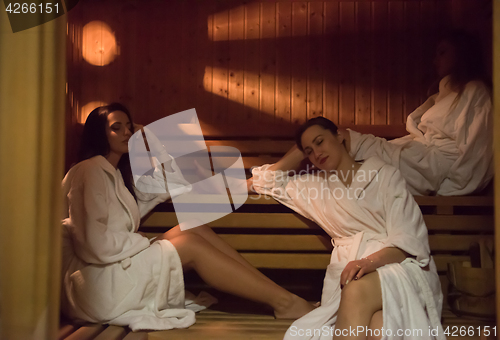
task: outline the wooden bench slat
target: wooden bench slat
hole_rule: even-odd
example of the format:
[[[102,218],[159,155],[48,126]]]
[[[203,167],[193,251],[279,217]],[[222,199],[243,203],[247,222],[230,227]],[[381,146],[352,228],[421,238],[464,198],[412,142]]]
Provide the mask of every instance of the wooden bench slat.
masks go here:
[[[105,326],[100,324],[89,324],[91,325],[86,325],[81,327],[73,333],[68,337],[64,340],[89,340],[93,339],[105,329]]]
[[[271,253],[246,253],[244,252],[240,254],[251,263],[254,267],[272,269],[311,269],[324,270],[330,262],[331,254],[308,254],[286,253],[281,254]]]
[[[326,252],[330,253],[333,248],[328,237],[321,235],[279,235],[271,234],[267,235],[245,234],[219,234],[219,236],[235,249],[239,251],[262,251],[271,252],[275,251],[308,252],[314,251],[319,252]],[[476,242],[486,237],[483,235],[429,235],[429,242],[432,252],[443,252],[468,251],[471,242]],[[155,233],[145,233],[149,237],[153,237],[159,234]]]
[[[131,332],[127,334],[123,340],[147,340],[149,339],[148,334],[147,332]]]
[[[468,231],[481,232],[479,231],[493,232],[494,228],[494,217],[486,215],[424,215],[424,220],[429,231],[433,230],[452,231]]]
[[[311,229],[309,228],[320,229],[315,223],[297,215],[286,213],[232,213],[212,222],[208,224],[210,227],[223,228],[277,228],[300,229]],[[177,218],[174,212],[156,212],[150,216],[147,220],[143,222],[143,227],[169,227],[177,225]]]
[[[126,329],[123,327],[116,326],[110,325],[101,333],[93,340],[122,340],[125,336],[127,333]]]
[[[494,202],[493,197],[487,196],[460,196],[456,197],[434,196],[413,196],[419,206],[471,206],[492,207]],[[281,204],[270,196],[258,194],[249,194],[246,202],[244,203],[251,205],[255,204],[278,205]]]
[[[424,206],[482,206],[493,206],[494,200],[494,196],[414,196],[415,200],[419,205]]]
[[[315,223],[295,213],[241,213],[235,212],[207,224],[211,227],[216,228],[275,228],[298,229],[321,229]],[[493,232],[494,226],[494,217],[486,215],[424,215],[424,220],[429,231],[439,230],[444,231],[476,231]],[[178,224],[175,212],[156,212],[149,217],[143,224],[144,227],[171,227]],[[205,213],[204,216],[206,216],[211,213]]]
[[[268,139],[270,140],[207,140],[205,145],[212,146],[229,146],[237,148],[243,155],[248,153],[271,154],[285,154],[289,149],[295,145],[295,142],[291,140],[274,140]]]

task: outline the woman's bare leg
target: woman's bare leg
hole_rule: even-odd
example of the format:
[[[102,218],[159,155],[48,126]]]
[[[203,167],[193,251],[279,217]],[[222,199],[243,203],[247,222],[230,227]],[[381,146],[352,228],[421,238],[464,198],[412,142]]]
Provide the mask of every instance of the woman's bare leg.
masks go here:
[[[374,314],[382,309],[382,296],[380,280],[378,273],[376,271],[363,276],[361,279],[349,282],[342,290],[340,303],[337,320],[335,326],[336,329],[355,329],[359,326],[363,326],[365,331],[369,325]],[[366,339],[366,332],[357,333],[356,336],[351,336],[351,333],[347,331],[347,336],[336,337],[339,339]]]
[[[226,242],[217,235],[209,226],[203,225],[183,231],[181,231],[179,225],[176,226],[165,233],[163,238],[169,239],[188,233],[193,233],[198,235],[202,237],[218,250],[235,260],[255,274],[263,278],[264,279],[274,283],[273,281],[263,274],[253,266],[245,259],[233,248]]]
[[[213,246],[201,236],[191,233],[189,233],[169,239],[179,254],[183,267],[187,269],[191,268],[195,269],[202,279],[213,287],[222,291],[255,301],[267,304],[272,307],[277,318],[295,319],[304,315],[314,309],[313,306],[303,299],[285,290],[271,281],[266,280]]]
[[[382,337],[383,317],[383,315],[382,310],[380,310],[376,312],[372,316],[369,327],[372,331],[371,335],[367,336],[367,340],[380,340]],[[379,334],[379,336],[375,336],[372,334]],[[375,330],[379,330],[376,333]]]

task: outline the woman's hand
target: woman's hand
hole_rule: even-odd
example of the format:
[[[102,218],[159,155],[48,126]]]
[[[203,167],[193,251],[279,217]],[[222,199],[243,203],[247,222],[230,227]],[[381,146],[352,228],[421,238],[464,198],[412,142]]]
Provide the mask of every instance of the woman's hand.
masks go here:
[[[370,273],[374,271],[378,268],[375,263],[371,260],[367,258],[363,258],[363,259],[352,261],[347,264],[342,273],[340,282],[342,287],[346,285],[353,280],[358,280],[364,275]]]

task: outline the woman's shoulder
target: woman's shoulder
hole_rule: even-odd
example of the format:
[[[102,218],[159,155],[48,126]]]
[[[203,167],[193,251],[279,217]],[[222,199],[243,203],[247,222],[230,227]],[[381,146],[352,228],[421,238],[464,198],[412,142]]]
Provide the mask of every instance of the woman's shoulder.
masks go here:
[[[491,92],[489,86],[484,82],[480,80],[471,80],[466,84],[464,88],[464,93],[465,91],[474,92],[478,91],[482,92],[485,92],[489,94]]]
[[[94,156],[94,157],[84,160],[72,166],[68,172],[63,180],[63,185],[68,182],[75,182],[75,180],[82,184],[86,183],[89,180],[96,180],[101,178],[105,175],[103,161],[107,162],[103,156]]]

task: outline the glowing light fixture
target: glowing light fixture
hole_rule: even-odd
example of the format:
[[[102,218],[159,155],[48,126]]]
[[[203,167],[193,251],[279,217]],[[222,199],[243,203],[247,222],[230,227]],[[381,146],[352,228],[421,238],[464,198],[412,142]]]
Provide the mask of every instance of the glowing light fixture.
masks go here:
[[[115,36],[110,27],[105,23],[101,21],[93,21],[83,26],[83,39],[82,54],[84,59],[90,64],[98,66],[103,66],[112,62],[120,52],[117,45]]]

